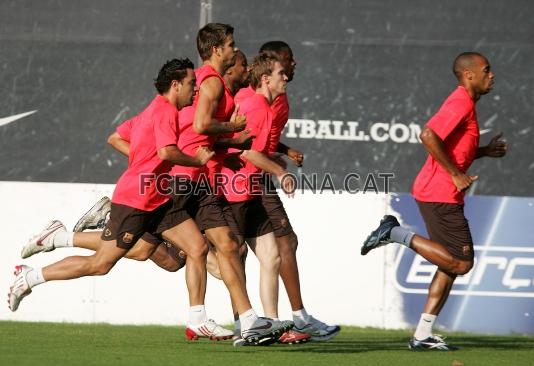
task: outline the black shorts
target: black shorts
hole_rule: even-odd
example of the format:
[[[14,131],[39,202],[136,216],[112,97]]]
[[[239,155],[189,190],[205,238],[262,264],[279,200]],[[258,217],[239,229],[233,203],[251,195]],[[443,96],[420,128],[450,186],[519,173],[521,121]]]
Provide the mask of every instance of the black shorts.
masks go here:
[[[171,200],[152,211],[144,211],[124,205],[112,203],[111,208],[110,218],[102,232],[101,239],[105,241],[117,240],[117,247],[124,249],[130,249],[142,237],[149,242],[155,244],[159,244],[160,234],[160,224],[168,209],[172,206]]]
[[[230,229],[233,234],[244,238],[240,228],[234,216],[232,208],[227,200],[224,196],[218,197],[218,202],[223,214],[226,224]]]
[[[266,189],[264,189],[261,198],[262,203],[272,224],[273,231],[276,237],[280,237],[288,235],[294,232],[289,219],[282,202],[276,189],[269,188],[274,186],[270,178],[266,178]]]
[[[254,238],[262,236],[271,232],[273,232],[272,226],[266,211],[259,197],[241,202],[229,202],[239,231],[239,235],[245,238]]]
[[[472,261],[474,257],[473,244],[468,222],[464,214],[464,205],[460,204],[425,202],[416,201],[419,207],[420,212],[424,220],[430,239],[443,245],[454,258],[465,261]]]

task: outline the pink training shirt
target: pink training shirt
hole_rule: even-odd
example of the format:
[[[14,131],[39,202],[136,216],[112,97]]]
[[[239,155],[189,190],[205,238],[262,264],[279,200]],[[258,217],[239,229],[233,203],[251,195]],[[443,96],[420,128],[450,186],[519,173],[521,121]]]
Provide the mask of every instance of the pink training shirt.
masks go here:
[[[240,112],[246,116],[247,120],[247,129],[250,129],[252,134],[256,136],[252,144],[251,150],[253,150],[268,154],[271,127],[273,119],[273,114],[269,104],[263,95],[254,93],[254,95],[243,100],[240,105]],[[243,159],[245,165],[239,171],[235,172],[225,167],[222,168],[222,174],[228,176],[228,182],[224,185],[226,198],[230,202],[241,202],[249,200],[255,197],[254,192],[255,184],[251,184],[251,176],[257,173],[258,177],[262,170],[257,167],[247,160]]]
[[[289,106],[286,92],[276,97],[270,107],[273,113],[273,118],[268,149],[269,155],[277,151],[277,147],[281,137],[284,128],[287,123],[289,114]],[[235,103],[239,104],[247,98],[255,94],[255,90],[250,86],[249,87],[240,89],[235,97]]]
[[[198,103],[198,92],[191,106],[183,108],[180,112],[180,137],[178,146],[183,153],[194,156],[198,147],[203,146],[213,149],[213,145],[218,136],[214,135],[205,135],[196,133],[193,128],[195,113]],[[195,70],[197,84],[199,89],[203,81],[211,77],[217,77],[223,84],[224,88],[224,92],[218,103],[218,107],[213,118],[221,122],[229,121],[234,109],[234,100],[230,90],[219,73],[210,65],[205,65]],[[207,166],[201,167],[187,167],[175,165],[170,174],[184,176],[193,181],[198,181],[202,173],[207,175],[210,170],[216,171],[220,171],[219,161],[222,158],[216,159],[214,158],[208,162]]]
[[[438,111],[428,122],[426,126],[434,131],[443,141],[446,150],[452,161],[462,173],[466,173],[475,158],[479,143],[479,129],[474,102],[464,87],[459,86],[449,96]],[[445,170],[430,154],[414,182],[412,193],[417,201],[463,204],[465,193],[458,191],[450,176]]]
[[[122,138],[130,143],[130,149],[128,167],[118,180],[112,198],[113,203],[124,205],[146,211],[152,211],[167,201],[169,197],[158,192],[155,179],[146,179],[142,183],[141,175],[153,175],[154,178],[161,174],[167,173],[171,170],[172,164],[161,160],[157,154],[158,149],[171,145],[178,145],[178,109],[170,103],[161,95],[157,95],[145,110],[138,115],[118,126],[117,132]]]

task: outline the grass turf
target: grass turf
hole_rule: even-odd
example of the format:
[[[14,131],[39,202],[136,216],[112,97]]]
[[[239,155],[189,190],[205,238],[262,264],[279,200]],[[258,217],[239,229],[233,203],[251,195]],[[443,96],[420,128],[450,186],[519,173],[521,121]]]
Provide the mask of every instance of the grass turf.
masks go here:
[[[213,342],[206,340],[191,342],[185,340],[183,328],[159,326],[119,326],[104,324],[91,324],[0,322],[0,365],[32,366],[61,365],[223,365],[239,366],[244,365],[356,365],[449,365],[458,366],[485,365],[534,365],[534,338],[516,335],[504,336],[484,336],[460,333],[448,334],[451,343],[462,348],[454,352],[412,352],[407,349],[407,339],[411,336],[408,331],[387,330],[351,327],[344,327],[336,338],[326,343],[311,343],[300,345],[275,345],[268,347],[246,347],[234,348],[231,342]]]

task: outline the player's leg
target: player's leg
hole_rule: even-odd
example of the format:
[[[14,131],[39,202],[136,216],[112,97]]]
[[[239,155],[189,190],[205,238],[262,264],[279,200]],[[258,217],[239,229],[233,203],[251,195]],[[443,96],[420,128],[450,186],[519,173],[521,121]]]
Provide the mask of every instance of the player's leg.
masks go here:
[[[461,263],[465,263],[465,267],[457,272],[467,273],[473,265],[473,245],[468,223],[464,215],[462,205],[440,204],[419,204],[421,214],[425,222],[430,238],[435,242],[443,243],[449,255]],[[432,329],[435,322],[448,297],[456,277],[457,273],[449,273],[439,267],[430,285],[427,300],[413,338],[409,341],[409,347],[414,350],[426,349],[449,350],[457,349],[448,344],[439,336],[433,334]]]
[[[103,275],[107,274],[114,265],[125,253],[127,249],[118,248],[115,241],[110,241],[92,256],[71,256],[53,264],[42,268],[34,268],[23,265],[16,266],[15,271],[15,281],[9,292],[8,299],[9,308],[13,311],[17,310],[22,299],[31,293],[33,287],[48,281],[61,280],[68,280],[86,276]]]
[[[401,227],[396,218],[390,215],[386,215],[381,221],[379,227],[372,232],[365,241],[361,249],[362,255],[366,255],[370,250],[380,247],[389,243],[396,242],[413,250],[424,258],[444,271],[449,273],[461,275],[466,273],[472,268],[472,261],[458,259],[453,256],[442,243],[428,239],[416,234],[405,228]],[[450,235],[454,235],[453,231]]]
[[[280,271],[280,275],[286,289],[292,310],[295,328],[287,332],[280,338],[279,343],[285,343],[289,344],[305,342],[311,338],[316,341],[327,341],[334,337],[339,333],[340,329],[339,325],[329,325],[319,320],[308,314],[304,306],[301,293],[297,256],[298,240],[297,236],[294,232],[289,219],[282,202],[276,190],[267,191],[262,197],[262,203],[269,217],[278,246],[281,260]]]
[[[278,280],[280,272],[280,256],[277,243],[273,233],[271,232],[256,238],[247,238],[246,241],[259,260],[260,268],[260,296],[265,315],[266,316],[273,319],[278,319],[278,292],[279,284]]]

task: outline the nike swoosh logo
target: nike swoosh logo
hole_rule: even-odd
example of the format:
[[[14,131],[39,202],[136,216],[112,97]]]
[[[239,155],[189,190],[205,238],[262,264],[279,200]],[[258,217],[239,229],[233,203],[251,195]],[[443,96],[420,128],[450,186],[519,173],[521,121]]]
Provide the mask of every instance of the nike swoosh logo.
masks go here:
[[[35,110],[31,111],[2,118],[0,118],[0,126],[6,125],[10,123],[18,120],[25,117],[35,113],[38,110]]]
[[[271,327],[272,327],[272,323],[268,322],[267,321],[265,325],[264,323],[264,325],[248,329],[250,330],[248,331],[263,329],[267,329]]]

